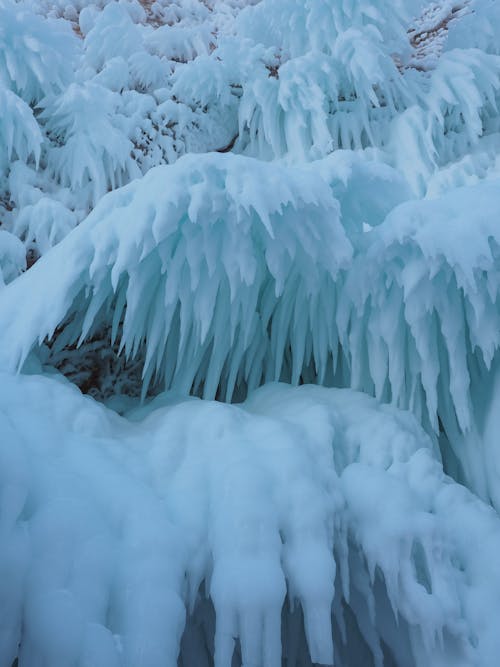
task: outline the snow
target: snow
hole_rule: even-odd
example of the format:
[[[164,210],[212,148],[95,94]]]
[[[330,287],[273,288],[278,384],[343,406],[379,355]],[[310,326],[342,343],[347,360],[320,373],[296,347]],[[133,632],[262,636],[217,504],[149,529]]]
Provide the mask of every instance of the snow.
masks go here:
[[[201,384],[204,397],[213,398],[218,390],[230,398],[239,384],[254,389],[264,377],[277,380],[287,372],[295,383],[314,349],[319,374],[325,374],[329,351],[335,350],[337,338],[322,314],[322,304],[334,297],[336,273],[351,259],[352,247],[339,221],[339,209],[327,183],[307,169],[261,165],[255,160],[238,156],[213,154],[202,156],[186,156],[174,164],[151,170],[145,177],[105,197],[86,220],[17,282],[0,305],[0,317],[18,331],[22,320],[22,337],[14,336],[8,324],[1,333],[3,367],[19,368],[36,341],[41,342],[69,319],[73,319],[64,336],[67,342],[83,341],[87,335],[103,324],[112,328],[112,339],[118,336],[127,356],[136,356],[145,342],[144,374],[149,381],[155,372],[166,386],[185,393]],[[18,290],[33,289],[39,293],[32,308],[24,309]],[[292,364],[287,358],[289,344],[293,354]],[[62,257],[72,256],[72,263],[62,261]]]
[[[0,82],[0,105],[4,114],[0,131],[0,168],[5,169],[11,160],[17,158],[25,162],[32,156],[37,164],[40,158],[41,146],[43,139],[42,135],[29,106],[20,98],[11,91],[2,87]]]
[[[92,83],[81,85],[72,83],[63,94],[55,98],[44,98],[42,117],[47,119],[47,131],[53,135],[64,138],[63,145],[53,149],[48,162],[48,170],[55,176],[62,186],[70,187],[72,191],[89,191],[90,202],[94,204],[110,189],[126,183],[131,179],[140,175],[140,170],[131,157],[133,145],[119,125],[120,116],[117,112],[117,102],[112,92]]]
[[[500,460],[498,453],[500,394],[500,160],[500,13],[496,0],[72,0],[0,0],[0,667],[387,667],[498,667],[500,596]]]
[[[16,220],[14,230],[17,237],[23,239],[28,251],[31,247],[41,254],[45,254],[49,249],[58,243],[76,226],[77,222],[75,214],[67,209],[62,203],[43,196],[34,204],[25,206]]]
[[[26,267],[26,260],[25,249],[18,237],[5,230],[0,230],[0,287],[17,277]]]
[[[492,494],[479,478],[485,474],[473,472],[477,466],[489,468],[492,463],[487,456],[478,460],[474,453],[481,438],[481,423],[478,408],[488,394],[484,389],[498,356],[500,322],[498,309],[499,289],[498,251],[499,247],[497,216],[499,201],[498,180],[493,179],[473,186],[457,188],[439,198],[405,203],[394,209],[382,224],[371,231],[367,251],[353,263],[340,298],[337,321],[342,348],[352,363],[351,387],[370,391],[374,388],[376,395],[401,407],[410,408],[425,422],[438,431],[438,416],[448,433],[454,452],[463,465],[463,479],[483,497],[490,498]],[[358,362],[366,356],[371,360],[367,368]],[[463,442],[459,432],[470,433]]]
[[[53,20],[43,20],[22,6],[9,0],[0,0],[0,83],[10,88],[28,103],[41,100],[47,94],[62,91],[72,77],[72,71],[78,57],[78,42],[66,22]]]
[[[350,642],[367,642],[376,665],[385,642],[399,663],[402,647],[395,630],[410,636],[411,653],[403,659],[417,665],[494,665],[499,650],[497,597],[500,580],[495,555],[500,539],[500,523],[494,512],[444,475],[432,443],[411,416],[348,390],[267,385],[239,406],[165,396],[124,418],[102,407],[60,378],[1,375],[0,473],[2,552],[0,557],[2,606],[5,611],[0,648],[1,664],[11,664],[22,631],[21,665],[175,665],[178,651],[183,665],[208,665],[206,642],[215,644],[215,665],[230,666],[237,638],[242,653],[235,664],[281,665],[281,624],[296,622],[299,608],[304,617],[304,639],[296,638],[297,652],[305,640],[313,663],[342,664]],[[348,608],[357,614],[358,628],[349,627]],[[29,420],[23,419],[27,402],[31,407]]]

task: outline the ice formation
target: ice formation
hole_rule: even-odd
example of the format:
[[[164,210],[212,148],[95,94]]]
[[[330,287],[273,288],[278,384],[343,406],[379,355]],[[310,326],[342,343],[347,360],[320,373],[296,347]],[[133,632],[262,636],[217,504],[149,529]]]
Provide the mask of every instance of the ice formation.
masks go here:
[[[478,442],[482,436],[484,418],[492,393],[487,388],[497,374],[500,324],[499,317],[499,236],[497,214],[500,205],[499,180],[492,179],[479,185],[457,188],[439,198],[404,203],[394,209],[382,224],[373,231],[365,253],[356,258],[349,270],[337,313],[341,346],[346,355],[350,386],[370,392],[403,408],[409,408],[437,432],[440,425],[448,435],[450,444],[463,469],[460,475],[479,494],[489,499],[496,496],[494,488],[498,485],[494,452],[477,457]]]
[[[500,420],[500,227],[500,14],[497,0],[93,0],[0,0],[0,667],[451,667],[497,667],[500,650],[500,519]]]
[[[491,555],[500,547],[500,522],[495,512],[443,474],[432,442],[411,416],[349,390],[268,385],[237,406],[165,395],[121,418],[59,379],[2,375],[1,382],[1,585],[0,665],[11,665],[21,640],[20,665],[104,665],[158,666],[180,664],[187,666],[281,665],[283,632],[286,665],[331,664],[382,664],[391,657],[397,665],[495,665],[499,653],[497,562],[476,546],[481,542]],[[32,406],[29,420],[24,419],[26,402]]]
[[[255,159],[231,155],[186,156],[173,165],[152,169],[147,176],[108,196],[81,225],[14,285],[0,305],[5,337],[12,342],[2,351],[2,361],[11,368],[23,363],[33,344],[64,325],[59,345],[82,341],[97,328],[110,325],[112,339],[118,336],[126,354],[134,356],[144,346],[145,389],[154,372],[164,380],[165,386],[182,392],[199,391],[208,399],[219,393],[230,400],[238,384],[251,389],[268,380],[279,380],[284,373],[297,384],[303,368],[314,358],[318,375],[324,377],[331,354],[337,347],[336,331],[324,313],[333,313],[336,275],[350,261],[353,249],[340,223],[339,206],[326,182],[309,170],[258,163]],[[25,310],[18,293],[27,279],[42,288],[32,308]],[[16,331],[24,318],[22,337],[10,335],[8,320]],[[62,257],[73,257],[61,273]]]

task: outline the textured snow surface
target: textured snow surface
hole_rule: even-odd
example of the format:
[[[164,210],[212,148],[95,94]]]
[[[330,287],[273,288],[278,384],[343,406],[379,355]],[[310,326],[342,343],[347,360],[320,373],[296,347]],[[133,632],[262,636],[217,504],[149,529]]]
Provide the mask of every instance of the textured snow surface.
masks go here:
[[[63,379],[0,376],[0,544],[0,610],[0,665],[10,666],[20,645],[19,664],[31,667],[177,665],[209,665],[214,648],[215,665],[282,665],[334,664],[339,665],[380,665],[390,654],[397,665],[495,666],[499,650],[498,621],[500,523],[495,513],[465,489],[444,476],[432,443],[411,416],[349,390],[268,385],[239,406],[161,395],[152,404],[121,417],[85,397]]]

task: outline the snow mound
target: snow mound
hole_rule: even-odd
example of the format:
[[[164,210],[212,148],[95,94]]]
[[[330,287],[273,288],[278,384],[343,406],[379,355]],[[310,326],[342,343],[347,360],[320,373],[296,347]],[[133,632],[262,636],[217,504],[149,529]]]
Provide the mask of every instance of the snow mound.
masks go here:
[[[0,388],[0,543],[0,610],[0,665],[10,665],[18,654],[20,665],[62,667],[69,665],[151,667],[180,664],[185,667],[247,665],[274,667],[284,665],[342,665],[495,666],[500,646],[498,635],[500,576],[495,555],[500,547],[499,517],[468,492],[444,476],[429,439],[410,416],[351,391],[271,385],[257,391],[241,407],[166,395],[124,419],[84,396],[64,381],[36,376],[1,376]],[[28,421],[25,417],[26,403],[33,407]]]
[[[339,206],[326,182],[309,170],[274,166],[232,155],[209,154],[202,156],[187,156],[171,166],[155,168],[143,178],[105,197],[90,216],[44,257],[2,297],[0,320],[9,324],[2,329],[2,365],[11,369],[22,364],[33,345],[63,326],[57,345],[81,342],[101,327],[110,326],[112,341],[118,336],[127,356],[144,355],[144,392],[154,374],[175,390],[231,398],[236,387],[253,389],[265,381],[289,378],[296,384],[304,367],[314,362],[319,378],[324,377],[331,356],[336,352],[337,341],[331,318],[336,291],[335,281],[338,271],[350,261],[352,249],[339,219]],[[30,294],[30,308],[25,308],[23,294]]]

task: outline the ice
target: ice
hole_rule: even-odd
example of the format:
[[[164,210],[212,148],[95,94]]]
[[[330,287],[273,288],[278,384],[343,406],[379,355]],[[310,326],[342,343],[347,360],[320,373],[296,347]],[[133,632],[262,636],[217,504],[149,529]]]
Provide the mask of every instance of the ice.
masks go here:
[[[213,398],[218,390],[230,398],[239,383],[255,388],[265,375],[277,380],[285,372],[297,383],[303,364],[308,364],[313,334],[320,364],[337,345],[327,321],[322,321],[320,302],[330,299],[336,274],[351,258],[352,248],[339,221],[338,205],[327,183],[307,169],[265,167],[250,158],[212,154],[201,157],[187,156],[170,167],[161,167],[102,201],[85,222],[50,252],[14,287],[23,290],[24,280],[42,287],[35,307],[20,312],[20,300],[14,289],[2,302],[2,321],[25,319],[23,339],[11,338],[2,360],[9,367],[21,362],[38,339],[40,343],[77,311],[82,316],[69,326],[67,342],[84,340],[88,333],[104,324],[112,328],[112,337],[118,336],[127,356],[144,353],[144,374],[149,380],[154,372],[177,391],[186,392],[203,382],[202,394]],[[294,355],[291,365],[285,352],[291,344]],[[109,318],[109,306],[116,301],[120,305]],[[1,335],[6,342],[10,337],[7,326]],[[72,255],[71,265],[61,258]]]
[[[499,343],[500,15],[495,0],[68,0],[0,0],[0,667],[459,667],[498,667],[500,577]]]
[[[353,264],[342,293],[337,318],[342,346],[352,363],[351,385],[357,388],[371,391],[401,407],[410,408],[437,431],[439,419],[463,468],[462,477],[485,498],[494,494],[481,479],[485,473],[479,471],[490,467],[485,456],[477,457],[476,452],[482,437],[482,404],[488,394],[485,390],[498,356],[498,237],[495,212],[498,206],[498,181],[493,180],[473,186],[458,188],[436,199],[404,203],[392,211],[384,222],[372,231],[367,255],[359,255],[364,274]],[[358,362],[366,354],[372,361],[368,367]],[[368,319],[361,327],[363,312]],[[400,336],[402,327],[407,331],[405,337]],[[374,363],[382,354],[383,362]],[[370,333],[368,339],[364,334],[367,328]]]
[[[139,28],[132,20],[124,4],[114,2],[106,5],[102,12],[98,16],[90,31],[85,30],[85,61],[98,72],[113,58],[120,57],[126,60],[143,49],[142,38]]]
[[[407,641],[407,664],[463,665],[494,665],[498,649],[496,592],[500,584],[494,556],[500,539],[500,524],[494,512],[444,475],[431,441],[411,416],[348,390],[268,385],[239,406],[173,398],[163,408],[159,399],[128,420],[80,395],[78,390],[59,378],[1,375],[2,428],[0,491],[2,499],[1,599],[10,621],[2,626],[1,663],[9,665],[21,644],[20,665],[148,665],[177,664],[178,653],[183,666],[204,664],[213,641],[215,665],[247,664],[269,666],[282,664],[281,625],[297,621],[297,642],[306,641],[307,662],[344,665],[343,650],[356,652],[365,641],[374,665],[382,643],[397,657],[401,642],[391,629],[397,621]],[[181,643],[182,634],[206,632],[207,647]],[[344,637],[338,629],[353,611],[359,621]],[[206,611],[213,604],[215,630]],[[22,419],[29,401],[31,420]],[[484,601],[484,613],[479,614],[478,599]]]
[[[3,86],[0,81],[0,106],[2,110],[2,125],[0,129],[0,170],[6,170],[10,161],[14,161],[16,158],[25,162],[32,158],[37,165],[40,157],[43,138],[30,107],[17,95]]]
[[[26,254],[24,246],[16,236],[5,230],[0,230],[0,287],[10,282],[20,274],[26,268]]]
[[[52,150],[48,163],[48,169],[62,186],[70,187],[72,191],[88,192],[88,204],[94,204],[109,190],[125,183],[140,174],[139,168],[131,156],[133,146],[126,133],[120,125],[120,114],[117,113],[119,101],[115,93],[96,84],[89,82],[82,85],[72,83],[60,96],[44,98],[42,117],[47,120],[46,127],[48,132],[63,138],[62,144]]]
[[[38,255],[42,255],[59,242],[76,226],[77,222],[75,214],[59,202],[43,196],[36,204],[25,206],[16,220],[14,230],[17,237],[22,238],[28,249],[35,249]]]
[[[78,57],[78,41],[64,21],[45,20],[35,15],[20,4],[11,0],[2,0],[0,6],[0,82],[10,88],[27,102],[39,101],[49,93],[61,92],[72,78],[72,71]]]

